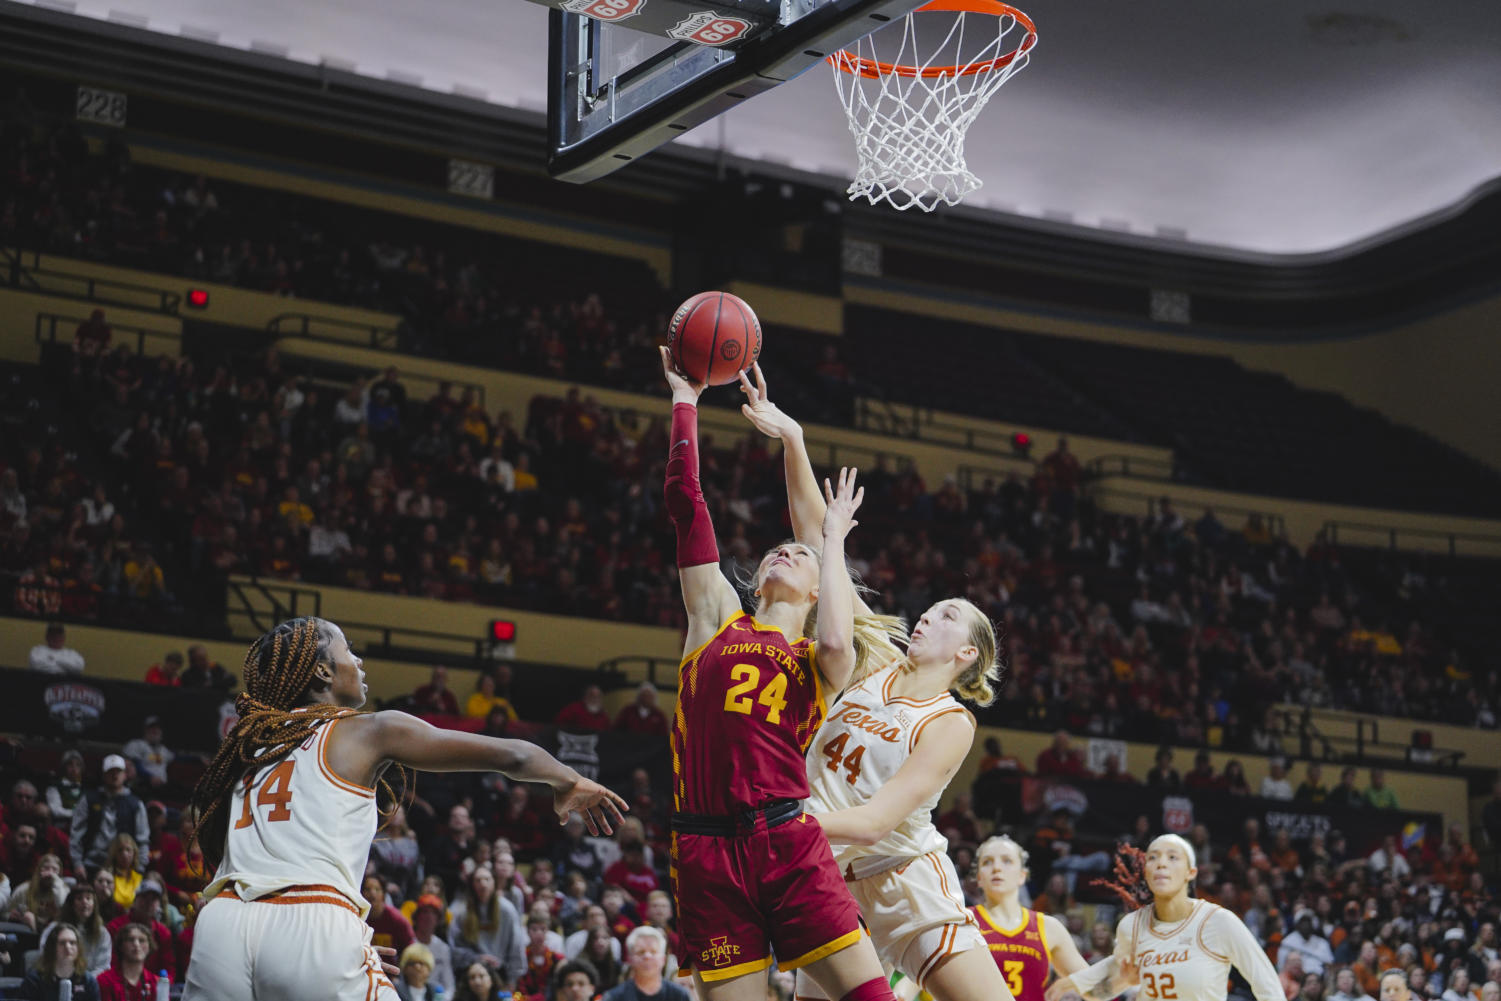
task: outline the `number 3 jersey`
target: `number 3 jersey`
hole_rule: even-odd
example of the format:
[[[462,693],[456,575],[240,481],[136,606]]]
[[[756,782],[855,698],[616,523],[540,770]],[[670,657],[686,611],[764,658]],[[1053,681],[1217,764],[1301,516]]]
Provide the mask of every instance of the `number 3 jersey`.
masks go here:
[[[781,630],[738,611],[705,643],[682,660],[671,739],[674,780],[674,810],[684,813],[723,816],[754,808],[773,800],[808,798],[803,756],[825,714],[825,705],[815,665],[814,645],[805,638],[790,643]]]
[[[805,763],[811,794],[808,806],[815,813],[856,807],[868,802],[906,763],[928,723],[942,716],[961,712],[974,724],[967,711],[949,692],[921,700],[891,695],[900,666],[893,665],[877,671],[846,691],[820,730]],[[932,824],[931,813],[944,789],[935,787],[922,804],[883,839],[871,846],[832,845],[836,860],[849,876],[860,879],[929,852],[946,853],[947,841]]]
[[[363,919],[370,907],[361,894],[361,883],[378,820],[375,792],[336,775],[327,762],[327,743],[341,718],[325,723],[281,761],[246,772],[245,779],[236,784],[229,806],[228,829],[223,860],[204,897],[211,898],[228,885],[244,900],[253,900],[290,887],[332,888],[358,908]]]
[[[1180,922],[1167,923],[1155,919],[1153,906],[1146,906],[1123,917],[1117,925],[1115,949],[1112,958],[1093,965],[1072,977],[1081,994],[1106,978],[1110,970],[1126,960],[1135,961],[1139,975],[1138,1001],[1225,1001],[1232,964],[1248,982],[1257,1001],[1285,1001],[1279,975],[1250,931],[1236,914],[1210,902],[1193,899],[1190,914]]]

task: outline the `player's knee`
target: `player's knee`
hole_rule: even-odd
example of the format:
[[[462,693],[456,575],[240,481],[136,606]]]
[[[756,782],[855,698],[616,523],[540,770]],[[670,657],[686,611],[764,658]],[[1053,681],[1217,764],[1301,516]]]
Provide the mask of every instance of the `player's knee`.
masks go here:
[[[839,1001],[895,1001],[895,996],[886,979],[878,977],[868,981],[858,986],[844,995]]]

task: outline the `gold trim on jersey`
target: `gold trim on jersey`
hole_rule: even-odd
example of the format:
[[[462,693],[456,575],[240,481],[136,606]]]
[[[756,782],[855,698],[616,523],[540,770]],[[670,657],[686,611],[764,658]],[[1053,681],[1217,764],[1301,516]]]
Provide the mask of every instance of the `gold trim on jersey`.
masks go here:
[[[1001,928],[984,904],[979,904],[975,909],[990,927],[996,932],[1006,937],[1015,937],[1021,934],[1026,930],[1032,919],[1032,915],[1037,913],[1027,908],[1022,908],[1022,922],[1015,928],[1010,930]]]
[[[694,965],[694,969],[702,980],[711,982],[728,979],[763,970],[771,966],[773,961],[772,957],[768,956],[760,959],[723,968],[705,971]],[[787,965],[783,965],[779,968],[787,969]]]
[[[683,656],[680,662],[680,669],[703,652],[706,647],[722,634],[727,627],[740,617],[751,618],[742,610],[736,610],[722,622],[710,637],[697,647]]]
[[[816,961],[852,945],[861,938],[864,933],[861,928],[857,928],[794,959],[784,962],[778,961],[778,968],[784,970],[794,970],[809,963]]]

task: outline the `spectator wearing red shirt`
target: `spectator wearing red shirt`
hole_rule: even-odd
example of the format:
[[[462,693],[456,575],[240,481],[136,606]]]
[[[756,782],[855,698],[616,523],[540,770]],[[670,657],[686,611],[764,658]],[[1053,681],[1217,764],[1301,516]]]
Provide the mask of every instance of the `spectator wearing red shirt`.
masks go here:
[[[673,906],[670,894],[664,890],[656,890],[649,894],[647,898],[644,915],[646,923],[659,929],[668,938],[669,955],[679,955],[680,938],[674,927],[673,916]]]
[[[412,694],[412,708],[419,713],[430,713],[456,715],[460,712],[456,696],[447,686],[447,668],[436,665],[432,670],[430,683],[420,687]]]
[[[1195,755],[1195,766],[1182,778],[1185,788],[1191,791],[1198,790],[1216,790],[1223,789],[1225,785],[1223,778],[1216,772],[1211,763],[1209,751],[1201,750]]]
[[[1061,730],[1056,732],[1052,744],[1038,755],[1035,771],[1038,777],[1048,776],[1083,777],[1087,774],[1082,758],[1077,751],[1072,748],[1069,733]]]
[[[987,737],[983,745],[985,753],[979,764],[978,770],[980,774],[995,770],[1003,770],[1018,775],[1026,775],[1026,769],[1019,759],[1012,755],[1004,754],[1001,743],[997,737]]]
[[[158,975],[148,968],[146,962],[152,946],[151,930],[144,925],[134,922],[127,922],[114,934],[114,959],[111,967],[98,975],[99,1001],[155,1001]]]
[[[380,876],[372,874],[366,876],[362,884],[362,894],[371,907],[365,922],[373,929],[371,943],[374,947],[393,947],[398,955],[415,940],[415,934],[409,921],[399,910],[388,902],[385,886]]]
[[[525,784],[517,783],[510,786],[507,803],[496,827],[496,834],[507,839],[516,858],[521,861],[530,861],[550,844],[547,828],[532,806],[529,789]]]
[[[667,718],[657,704],[657,689],[649,682],[644,682],[639,686],[636,698],[633,702],[622,708],[616,717],[614,725],[616,730],[639,734],[665,737],[667,733]]]
[[[528,944],[525,949],[526,972],[516,982],[516,992],[529,998],[545,999],[554,970],[565,962],[565,957],[547,947],[546,940],[550,928],[547,920],[538,915],[527,919]]]
[[[637,926],[637,922],[624,910],[627,898],[627,891],[617,884],[610,884],[605,886],[601,894],[601,906],[605,913],[607,930],[618,940],[623,943],[629,932]]]
[[[80,324],[76,329],[72,346],[75,353],[87,358],[95,358],[105,354],[112,340],[112,329],[105,319],[104,309],[94,309],[89,319]]]
[[[1041,465],[1057,490],[1071,492],[1077,489],[1080,476],[1080,465],[1077,458],[1070,452],[1066,437],[1060,436],[1054,451],[1046,456]]]
[[[608,868],[604,875],[606,883],[620,886],[630,893],[639,907],[644,907],[650,893],[659,888],[657,878],[652,868],[646,863],[644,847],[641,843],[622,844],[622,858]]]
[[[172,934],[159,918],[161,904],[165,890],[157,874],[149,873],[142,881],[137,889],[135,897],[129,909],[108,923],[107,928],[113,940],[122,928],[131,923],[141,924],[150,931],[153,945],[146,957],[145,968],[149,970],[177,970],[178,966]],[[114,959],[117,964],[121,957],[117,951]]]
[[[145,683],[152,685],[168,687],[180,687],[182,683],[180,675],[184,662],[183,654],[175,650],[166,654],[161,662],[153,665],[149,668],[145,676]]]
[[[576,732],[604,732],[610,729],[611,721],[603,706],[603,691],[596,685],[590,685],[585,688],[582,698],[564,707],[557,716],[555,722],[560,728]]]
[[[941,834],[952,830],[958,833],[958,841],[976,845],[979,841],[979,830],[978,821],[973,808],[973,798],[969,791],[961,791],[956,795],[951,809],[939,817],[936,826]]]

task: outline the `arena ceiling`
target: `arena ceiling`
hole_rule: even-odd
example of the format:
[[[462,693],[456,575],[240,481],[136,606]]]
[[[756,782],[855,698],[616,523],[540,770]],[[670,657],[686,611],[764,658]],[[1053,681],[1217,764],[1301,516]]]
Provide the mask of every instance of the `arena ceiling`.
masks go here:
[[[1448,0],[1418,5],[1379,0],[1272,0],[1256,4],[1246,0],[1025,0],[1041,34],[1033,63],[1001,91],[970,135],[970,163],[986,184],[969,204],[1006,214],[1092,229],[1107,239],[1124,234],[1193,244],[1200,253],[1279,258],[1344,252],[1460,211],[1477,193],[1501,179],[1501,4],[1476,0]],[[522,0],[427,0],[420,4],[373,4],[366,0],[262,0],[250,5],[211,0],[40,0],[34,5],[310,64],[322,63],[431,91],[468,95],[542,116],[546,99],[546,10]],[[826,71],[820,67],[677,140],[737,157],[841,179],[853,173],[854,149]]]

